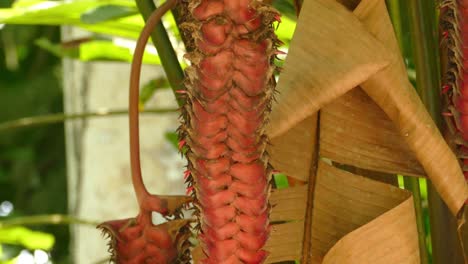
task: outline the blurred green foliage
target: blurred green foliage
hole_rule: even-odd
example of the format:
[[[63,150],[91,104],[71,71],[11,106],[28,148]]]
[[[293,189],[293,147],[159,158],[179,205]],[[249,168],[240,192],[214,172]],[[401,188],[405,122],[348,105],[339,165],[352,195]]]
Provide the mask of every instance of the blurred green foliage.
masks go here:
[[[6,217],[0,217],[0,220],[11,217],[49,213],[67,213],[67,207],[64,132],[62,123],[51,126],[2,132],[0,136],[0,202],[9,201],[13,204],[14,208],[11,214]],[[33,42],[40,37],[59,42],[59,27],[44,26],[5,25],[0,31],[0,122],[27,116],[32,116],[56,112],[62,112],[62,95],[60,75],[61,71],[60,60],[45,50],[37,48]],[[14,256],[24,248],[39,248],[50,249],[57,262],[66,261],[68,254],[68,246],[69,234],[67,226],[38,226],[34,231],[21,227],[0,230],[0,239],[3,243],[1,256]],[[0,4],[1,9],[12,5],[12,0],[2,0]],[[62,241],[53,246],[55,240]]]

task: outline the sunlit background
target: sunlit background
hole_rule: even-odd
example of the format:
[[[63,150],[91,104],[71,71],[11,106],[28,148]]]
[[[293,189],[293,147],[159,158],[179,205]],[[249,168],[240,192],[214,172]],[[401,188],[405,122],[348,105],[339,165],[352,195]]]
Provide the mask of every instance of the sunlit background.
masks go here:
[[[19,129],[0,129],[0,220],[6,220],[0,224],[0,263],[35,264],[52,263],[50,256],[54,255],[54,263],[68,263],[69,232],[67,225],[18,225],[8,221],[12,219],[19,220],[24,217],[47,214],[67,214],[67,195],[65,165],[64,130],[61,122],[47,126]],[[0,123],[24,117],[41,115],[58,112],[62,112],[62,94],[60,74],[60,59],[43,49],[39,49],[35,43],[38,38],[46,38],[52,41],[60,41],[59,27],[41,26],[1,25],[0,33]],[[11,7],[12,0],[1,0],[0,8]]]

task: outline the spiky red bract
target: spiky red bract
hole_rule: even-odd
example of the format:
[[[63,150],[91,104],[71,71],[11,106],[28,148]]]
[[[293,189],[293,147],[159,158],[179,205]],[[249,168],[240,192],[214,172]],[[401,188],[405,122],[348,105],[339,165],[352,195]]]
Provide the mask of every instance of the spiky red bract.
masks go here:
[[[153,211],[161,213],[163,215],[174,215],[180,219],[180,207],[188,201],[185,197],[168,197],[167,199],[154,195],[144,198],[138,216],[134,218],[107,221],[98,226],[110,240],[109,245],[109,251],[111,254],[111,259],[114,263],[124,264],[158,263],[163,264],[184,263],[188,262],[190,244],[187,239],[191,234],[189,231],[189,220],[178,219],[157,225],[152,225],[151,215]]]
[[[279,13],[269,6],[258,1],[244,0],[203,0],[188,2],[186,18],[182,28],[192,41],[187,56],[192,65],[187,70],[186,92],[187,99],[183,111],[183,123],[180,129],[181,137],[187,144],[188,169],[191,173],[187,179],[190,186],[194,186],[195,203],[200,232],[199,239],[206,257],[202,262],[207,264],[236,263],[263,263],[268,254],[263,248],[269,236],[269,208],[268,201],[271,173],[266,152],[267,139],[265,130],[274,89],[273,73],[275,69],[273,61],[277,53],[276,48],[278,42],[273,32],[272,23],[278,19]]]
[[[457,146],[457,156],[460,158],[465,177],[468,181],[468,96],[468,14],[468,0],[444,0],[441,4],[441,41],[443,57],[447,59],[442,61],[444,71],[442,74],[442,85],[441,92],[444,96],[445,101],[444,104],[445,108],[442,114],[446,120],[449,130],[454,137],[454,142]]]

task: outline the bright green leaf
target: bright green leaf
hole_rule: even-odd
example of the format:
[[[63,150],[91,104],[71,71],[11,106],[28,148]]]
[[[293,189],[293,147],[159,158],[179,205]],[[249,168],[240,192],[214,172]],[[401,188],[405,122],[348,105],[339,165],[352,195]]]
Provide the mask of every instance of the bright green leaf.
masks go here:
[[[278,190],[279,189],[284,189],[289,187],[289,184],[287,176],[284,174],[274,174],[273,176],[275,184]]]
[[[120,46],[111,41],[101,40],[97,40],[93,41],[87,42],[80,45],[80,60],[86,61],[97,60],[111,60],[131,62],[133,54],[133,50],[128,47]],[[159,65],[161,63],[159,58],[160,57],[156,55],[145,51],[143,58],[143,63],[150,64],[155,64]]]
[[[170,86],[167,79],[163,77],[164,78],[159,78],[151,80],[142,87],[139,98],[139,104],[143,106],[149,99],[151,99],[155,92],[160,89],[165,88],[169,88]]]
[[[132,15],[138,14],[138,11],[134,8],[124,6],[112,5],[106,5],[104,6],[100,6],[86,12],[81,15],[81,21],[88,24],[94,24],[115,19],[124,17]]]
[[[73,46],[65,47],[61,44],[51,43],[48,39],[42,38],[35,41],[35,43],[40,47],[45,49],[58,57],[64,57],[83,60],[81,61],[94,61],[99,60],[132,62],[133,49],[129,47],[121,45],[109,40],[92,40],[80,43]],[[142,63],[159,65],[161,63],[158,55],[145,51]]]
[[[296,26],[296,22],[293,20],[287,17],[282,17],[281,19],[281,23],[279,23],[279,26],[276,22],[275,24],[276,28],[275,32],[280,40],[287,44],[290,42],[293,36]]]
[[[18,8],[23,8],[30,7],[30,6],[38,4],[42,2],[46,2],[43,0],[18,0],[13,2],[13,7]]]
[[[166,132],[165,135],[166,140],[168,140],[175,149],[178,149],[178,143],[179,141],[177,133],[173,132]]]
[[[293,1],[289,0],[274,0],[272,3],[273,7],[279,11],[282,15],[283,19],[286,16],[291,19],[295,20],[296,18],[296,12]]]
[[[50,52],[56,56],[61,57],[75,58],[79,58],[79,50],[75,48],[65,48],[61,45],[52,43],[49,39],[44,38],[40,38],[35,41],[35,44],[44,49]]]
[[[93,32],[124,37],[132,38],[136,39],[143,26],[143,20],[140,14],[128,16],[110,21],[106,21],[95,24],[88,24],[81,21],[81,15],[91,10],[94,10],[102,6],[115,6],[123,9],[136,10],[136,5],[134,1],[124,0],[76,0],[72,1],[31,1],[27,1],[21,5],[15,5],[11,8],[4,8],[0,9],[0,24],[4,23],[9,24],[25,24],[29,25],[33,24],[52,25],[72,25],[81,27]]]
[[[53,235],[46,233],[37,231],[33,231],[24,227],[19,226],[17,227],[0,229],[0,243],[12,244],[17,245],[22,245],[29,249],[41,249],[49,251],[55,243],[55,239]]]

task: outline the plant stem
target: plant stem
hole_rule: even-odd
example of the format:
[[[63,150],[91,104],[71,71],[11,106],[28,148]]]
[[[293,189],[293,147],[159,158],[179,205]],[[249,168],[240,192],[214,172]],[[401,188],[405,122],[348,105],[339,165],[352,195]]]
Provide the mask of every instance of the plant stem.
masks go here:
[[[184,104],[184,100],[179,96],[177,96],[176,90],[183,89],[184,74],[182,69],[177,58],[177,56],[169,39],[169,37],[162,23],[158,23],[155,29],[151,35],[151,38],[161,60],[161,63],[165,71],[170,85],[174,92],[177,101],[180,107]],[[136,0],[137,6],[143,17],[146,21],[152,13],[156,8],[152,0]]]
[[[126,110],[111,110],[105,109],[100,111],[81,113],[73,114],[68,114],[60,113],[40,116],[28,117],[5,122],[0,124],[0,132],[19,128],[50,124],[57,123],[69,120],[90,118],[93,117],[105,117],[121,115],[125,115],[129,112]],[[150,114],[176,113],[179,109],[168,108],[159,108],[155,109],[146,109],[141,111],[141,113]]]
[[[426,241],[426,235],[424,223],[424,217],[420,187],[418,178],[405,176],[404,179],[404,188],[412,192],[416,218],[420,256],[420,262],[424,264],[429,262],[429,256]],[[407,2],[402,4],[397,0],[387,0],[387,4],[394,28],[402,53],[405,58],[411,57],[411,48],[404,34],[405,30],[404,25],[409,24],[407,20],[408,16]]]
[[[416,221],[418,232],[418,238],[420,253],[420,259],[421,263],[426,264],[424,263],[429,263],[428,251],[426,243],[426,236],[424,222],[424,217],[422,205],[422,201],[419,182],[419,178],[408,176],[404,176],[404,185],[405,189],[412,192],[415,209],[416,215]]]
[[[440,78],[438,46],[438,34],[435,10],[436,10],[436,3],[432,0],[407,0],[408,7],[407,10],[410,10],[410,27],[414,45],[413,46],[414,57],[416,68],[416,86],[419,94],[428,111],[440,130],[442,126],[440,100]],[[456,225],[456,221],[432,184],[428,181],[428,190],[429,210],[433,255],[433,263],[463,263],[463,258],[457,236]]]
[[[0,228],[7,228],[15,226],[21,226],[42,225],[54,225],[75,224],[88,225],[94,227],[100,223],[94,221],[86,220],[74,217],[69,215],[55,214],[49,215],[37,215],[31,216],[17,217],[5,220],[0,221]]]

